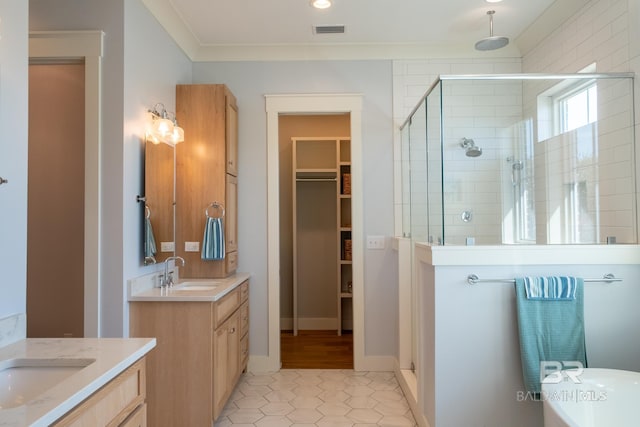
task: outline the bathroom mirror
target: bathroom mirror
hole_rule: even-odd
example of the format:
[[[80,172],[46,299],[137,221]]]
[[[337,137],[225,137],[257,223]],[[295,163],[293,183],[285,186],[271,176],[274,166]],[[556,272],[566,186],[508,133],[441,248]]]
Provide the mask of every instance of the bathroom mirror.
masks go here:
[[[145,265],[162,262],[168,257],[174,255],[174,239],[175,173],[175,147],[163,143],[155,144],[150,141],[145,141],[145,193],[143,221],[143,259]]]

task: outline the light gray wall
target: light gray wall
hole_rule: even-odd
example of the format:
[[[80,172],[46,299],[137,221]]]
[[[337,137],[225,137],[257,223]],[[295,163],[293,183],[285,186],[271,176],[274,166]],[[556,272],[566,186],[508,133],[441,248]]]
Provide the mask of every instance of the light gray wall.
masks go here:
[[[126,301],[126,280],[159,269],[163,266],[142,267],[142,212],[140,204],[136,202],[136,195],[145,193],[142,187],[144,172],[144,133],[149,117],[147,111],[160,101],[168,111],[175,112],[175,85],[191,82],[192,66],[191,62],[139,0],[132,1],[126,0],[125,8],[124,91],[124,136],[123,159],[124,163],[123,222],[123,277],[119,279],[124,288],[119,293],[113,292],[113,306],[124,306],[123,316],[104,319],[110,324],[120,321],[124,336],[128,335],[128,305]]]
[[[267,190],[266,131],[265,94],[320,93],[361,93],[363,97],[362,125],[363,131],[364,217],[364,235],[392,235],[393,229],[392,70],[390,61],[324,61],[300,62],[254,62],[194,63],[194,83],[226,83],[237,98],[239,109],[239,270],[251,273],[251,354],[266,355],[268,351],[267,260]],[[397,326],[397,272],[385,265],[393,265],[393,255],[390,248],[384,251],[365,251],[365,355],[396,355],[395,333]]]
[[[0,270],[2,274],[0,281],[0,319],[15,314],[26,313],[26,262],[27,184],[28,76],[28,2],[12,0],[0,0],[0,37],[0,126],[4,135],[0,138],[0,176],[8,180],[8,184],[0,185]]]
[[[80,2],[72,0],[59,0],[55,2],[44,0],[29,0],[30,30],[101,30],[105,32],[102,68],[102,96],[101,205],[102,224],[101,235],[101,281],[102,336],[111,337],[127,336],[128,314],[126,308],[126,280],[151,271],[157,267],[142,267],[141,246],[142,238],[140,208],[135,195],[140,194],[143,174],[142,153],[142,139],[144,135],[145,111],[157,102],[164,102],[166,107],[174,110],[175,83],[190,81],[190,62],[139,0],[88,0]]]

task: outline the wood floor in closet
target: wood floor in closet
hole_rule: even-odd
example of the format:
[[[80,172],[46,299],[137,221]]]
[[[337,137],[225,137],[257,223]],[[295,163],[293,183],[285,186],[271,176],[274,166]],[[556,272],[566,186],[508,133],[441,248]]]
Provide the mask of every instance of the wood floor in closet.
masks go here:
[[[281,331],[281,355],[282,369],[353,369],[353,336],[351,332],[345,332],[339,337],[335,330],[330,331],[307,330],[298,332],[298,336],[293,336],[292,331]]]

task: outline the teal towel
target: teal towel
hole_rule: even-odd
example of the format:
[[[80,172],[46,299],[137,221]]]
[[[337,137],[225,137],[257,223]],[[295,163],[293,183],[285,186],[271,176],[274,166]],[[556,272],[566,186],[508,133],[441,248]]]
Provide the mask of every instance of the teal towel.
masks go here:
[[[202,260],[221,260],[225,258],[225,245],[222,218],[214,218],[207,216],[206,220],[201,255]]]
[[[157,251],[155,239],[152,226],[150,218],[145,218],[144,241],[144,256],[147,258],[151,258],[155,255]]]
[[[540,361],[555,362],[561,363],[579,361],[587,368],[584,325],[584,283],[582,278],[575,278],[575,299],[527,299],[524,278],[517,278],[515,282],[518,324],[522,367],[525,387],[530,392],[537,393],[541,392]]]

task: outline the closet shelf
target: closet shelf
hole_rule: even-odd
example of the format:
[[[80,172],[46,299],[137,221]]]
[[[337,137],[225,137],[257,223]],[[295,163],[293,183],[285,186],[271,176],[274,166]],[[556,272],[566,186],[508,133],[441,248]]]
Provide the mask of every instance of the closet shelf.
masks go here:
[[[340,294],[341,298],[352,298],[354,294],[346,292],[343,292]]]
[[[352,260],[342,260],[341,258],[340,263],[340,264],[344,265],[348,265],[352,264]]]

